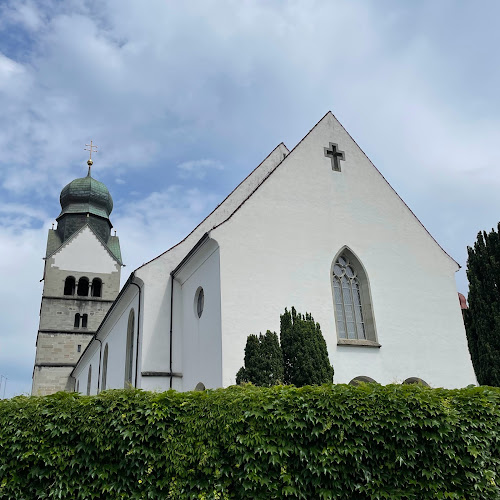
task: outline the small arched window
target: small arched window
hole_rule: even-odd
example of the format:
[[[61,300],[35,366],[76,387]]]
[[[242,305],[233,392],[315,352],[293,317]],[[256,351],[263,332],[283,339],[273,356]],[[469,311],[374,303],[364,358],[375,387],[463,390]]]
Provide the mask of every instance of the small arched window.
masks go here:
[[[134,330],[135,316],[134,309],[131,310],[129,314],[127,330],[126,349],[125,370],[124,387],[126,388],[132,386],[133,359],[134,349]]]
[[[81,317],[81,324],[82,328],[87,328],[88,318],[88,314],[83,314]]]
[[[92,282],[91,293],[92,297],[101,297],[102,291],[102,283],[101,279],[97,278],[94,278]]]
[[[108,357],[108,344],[106,343],[104,351],[103,359],[102,376],[102,389],[100,390],[106,390],[107,378]]]
[[[352,341],[366,341],[377,342],[369,288],[367,276],[361,264],[351,251],[345,248],[335,261],[332,268],[332,281],[337,332],[339,340]]]
[[[411,378],[407,378],[403,383],[403,384],[408,385],[421,385],[426,387],[430,387],[428,383],[427,383],[423,380],[417,377],[409,377]]]
[[[376,381],[370,377],[366,376],[359,376],[357,377],[356,377],[349,382],[349,386],[350,385],[356,386],[362,383],[376,383]]]
[[[89,366],[87,385],[87,389],[86,394],[89,395],[90,395],[91,388],[92,370],[92,365]]]
[[[74,322],[74,326],[75,328],[79,328],[80,326],[80,319],[81,317],[79,313],[76,313],[75,315]]]
[[[78,286],[77,293],[78,296],[88,296],[89,290],[89,281],[87,277],[81,277],[78,282]]]
[[[64,286],[64,295],[74,295],[75,291],[75,283],[76,285],[75,277],[71,276],[70,276],[66,278]]]

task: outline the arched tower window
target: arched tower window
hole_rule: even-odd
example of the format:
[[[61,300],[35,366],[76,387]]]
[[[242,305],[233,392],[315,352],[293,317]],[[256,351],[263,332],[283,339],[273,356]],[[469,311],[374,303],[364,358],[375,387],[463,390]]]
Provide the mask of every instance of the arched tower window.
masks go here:
[[[104,351],[103,359],[102,376],[102,390],[106,390],[107,376],[108,356],[108,344],[106,343]]]
[[[91,292],[91,296],[94,297],[101,297],[102,291],[102,283],[101,279],[98,278],[94,278],[92,282]]]
[[[356,257],[349,249],[345,248],[335,260],[332,269],[332,284],[338,341],[360,341],[377,342],[368,281],[364,268]]]
[[[75,316],[74,322],[74,326],[75,328],[79,328],[80,326],[80,317],[81,317],[79,313],[76,313]]]
[[[88,296],[89,288],[89,281],[87,277],[81,277],[78,282],[78,286],[77,293],[78,296]]]
[[[89,366],[89,367],[87,383],[87,389],[86,394],[89,395],[90,395],[91,386],[92,370],[92,365]]]
[[[88,314],[83,314],[81,318],[82,319],[81,324],[81,325],[83,328],[87,328],[88,318]]]
[[[74,295],[75,291],[75,287],[76,283],[75,278],[76,277],[70,276],[66,278],[64,288],[64,295]]]
[[[134,309],[131,309],[129,314],[127,332],[126,350],[125,371],[124,387],[126,388],[132,386],[133,357],[134,349],[134,330],[135,316]]]

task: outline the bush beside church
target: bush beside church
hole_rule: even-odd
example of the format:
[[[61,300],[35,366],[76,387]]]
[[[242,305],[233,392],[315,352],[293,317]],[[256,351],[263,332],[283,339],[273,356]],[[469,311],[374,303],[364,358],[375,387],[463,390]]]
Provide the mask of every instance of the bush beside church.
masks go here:
[[[363,384],[357,387],[331,384],[321,386],[261,388],[250,386],[186,393],[172,391],[161,393],[127,390],[106,391],[94,397],[63,393],[45,397],[20,397],[0,402],[0,498],[204,498],[268,499],[272,498],[339,499],[403,498],[420,500],[434,498],[491,499],[500,497],[500,389],[483,387],[455,390],[431,389],[418,386]]]

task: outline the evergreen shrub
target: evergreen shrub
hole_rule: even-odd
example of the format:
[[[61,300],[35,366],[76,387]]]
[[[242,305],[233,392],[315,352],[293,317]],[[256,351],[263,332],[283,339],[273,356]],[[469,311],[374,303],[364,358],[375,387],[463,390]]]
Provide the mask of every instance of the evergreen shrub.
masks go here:
[[[67,499],[169,498],[176,499],[267,499],[280,498],[323,499],[500,499],[500,389],[482,387],[457,390],[431,389],[418,386],[363,384],[357,386],[331,385],[310,387],[275,386],[270,388],[236,386],[226,389],[181,393],[174,392],[156,393],[132,390],[111,390],[95,396],[61,393],[45,397],[18,397],[0,402],[0,499],[62,498]]]
[[[500,222],[497,231],[493,230],[489,233],[479,232],[474,247],[468,247],[467,274],[469,285],[469,309],[464,311],[464,319],[470,354],[477,379],[480,384],[500,387]]]

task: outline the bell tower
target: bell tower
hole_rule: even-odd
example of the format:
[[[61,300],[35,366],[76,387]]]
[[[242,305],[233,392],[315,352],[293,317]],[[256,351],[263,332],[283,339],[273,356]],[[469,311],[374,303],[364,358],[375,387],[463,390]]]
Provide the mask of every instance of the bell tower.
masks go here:
[[[40,321],[37,337],[32,389],[32,395],[45,395],[64,390],[69,391],[74,389],[70,373],[96,331],[119,292],[122,261],[118,236],[111,236],[112,225],[109,218],[114,203],[106,186],[91,176],[93,142],[91,142],[87,176],[73,180],[62,189],[60,197],[61,211],[57,219],[57,227],[49,230],[45,259],[44,284],[40,310]]]

